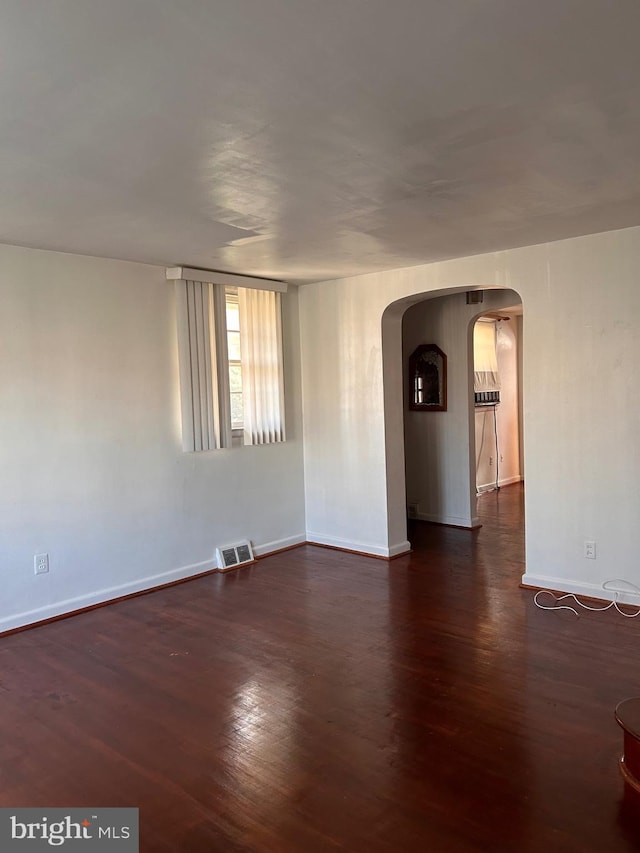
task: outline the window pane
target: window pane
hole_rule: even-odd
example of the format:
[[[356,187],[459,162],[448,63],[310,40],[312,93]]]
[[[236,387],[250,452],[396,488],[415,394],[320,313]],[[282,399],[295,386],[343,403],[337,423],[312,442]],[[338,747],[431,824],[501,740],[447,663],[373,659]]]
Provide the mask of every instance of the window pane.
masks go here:
[[[242,393],[242,370],[241,365],[238,364],[234,365],[229,365],[230,392],[234,393]]]
[[[227,329],[233,331],[240,331],[239,320],[239,307],[237,301],[235,303],[228,300],[226,302],[226,317]]]
[[[243,406],[242,393],[234,392],[230,394],[232,428],[243,428]]]
[[[239,308],[237,289],[227,289],[226,298],[226,312],[227,342],[229,366],[229,382],[232,429],[242,429],[244,425],[243,410],[242,377]]]
[[[228,331],[228,357],[230,361],[238,361],[241,359],[240,338],[240,333],[236,331]]]

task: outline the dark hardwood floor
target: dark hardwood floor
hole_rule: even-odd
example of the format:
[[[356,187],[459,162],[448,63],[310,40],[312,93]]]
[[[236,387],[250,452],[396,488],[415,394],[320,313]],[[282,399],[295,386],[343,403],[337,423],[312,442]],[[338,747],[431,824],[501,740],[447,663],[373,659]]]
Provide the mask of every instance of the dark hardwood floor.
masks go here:
[[[258,851],[452,851],[623,851],[640,849],[640,807],[625,798],[617,764],[623,738],[612,713],[619,700],[640,693],[640,621],[626,620],[614,613],[573,615],[536,610],[531,592],[518,588],[523,569],[522,489],[515,485],[479,499],[484,528],[471,532],[417,523],[411,533],[416,551],[390,563],[310,546],[275,555],[239,572],[210,576],[0,639],[0,804],[10,806],[140,806],[142,852]]]

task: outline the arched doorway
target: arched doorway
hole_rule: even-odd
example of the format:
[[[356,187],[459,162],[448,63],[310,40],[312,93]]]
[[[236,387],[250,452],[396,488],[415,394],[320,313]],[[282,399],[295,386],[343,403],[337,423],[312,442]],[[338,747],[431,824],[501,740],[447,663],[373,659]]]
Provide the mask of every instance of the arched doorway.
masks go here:
[[[387,475],[387,502],[390,543],[407,541],[407,510],[409,505],[420,519],[472,529],[477,526],[475,412],[473,392],[473,355],[472,332],[476,317],[488,310],[495,311],[521,303],[520,296],[511,289],[491,288],[483,291],[483,306],[469,303],[463,290],[416,295],[389,305],[383,316],[382,335]],[[408,412],[407,398],[409,383],[407,365],[414,348],[421,344],[436,344],[447,356],[447,411]]]

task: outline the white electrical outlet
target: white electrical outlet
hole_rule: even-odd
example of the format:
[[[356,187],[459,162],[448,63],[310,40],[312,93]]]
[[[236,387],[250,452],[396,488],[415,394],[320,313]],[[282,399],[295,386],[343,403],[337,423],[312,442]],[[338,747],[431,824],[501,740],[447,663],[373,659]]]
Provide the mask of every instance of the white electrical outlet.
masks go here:
[[[34,573],[37,575],[47,573],[49,572],[49,557],[47,553],[34,555]]]
[[[596,559],[596,542],[591,540],[584,540],[584,557],[588,559]]]
[[[491,455],[489,458],[489,466],[492,466],[494,461],[494,459]]]

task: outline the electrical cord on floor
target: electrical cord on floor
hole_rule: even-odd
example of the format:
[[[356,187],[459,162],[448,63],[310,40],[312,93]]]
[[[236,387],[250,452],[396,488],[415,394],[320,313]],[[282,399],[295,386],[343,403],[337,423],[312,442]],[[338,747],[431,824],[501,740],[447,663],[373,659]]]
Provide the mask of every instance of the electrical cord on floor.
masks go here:
[[[500,490],[499,479],[499,443],[498,438],[497,415],[497,406],[495,403],[493,407],[494,424],[494,428],[496,460],[496,471],[495,488],[498,492]]]
[[[480,492],[477,486],[478,475],[480,463],[481,458],[485,440],[486,422],[486,410],[482,412],[482,428],[479,453],[477,451],[476,466],[476,495],[479,496]],[[476,406],[475,413],[477,414],[479,407]]]
[[[572,598],[576,605],[586,610],[594,612],[606,611],[613,608],[625,618],[635,618],[640,615],[640,605],[626,605],[632,607],[637,607],[636,613],[628,613],[621,609],[619,597],[622,594],[631,594],[640,597],[640,589],[632,583],[622,579],[614,579],[603,582],[602,586],[603,590],[610,590],[614,592],[614,599],[606,605],[599,607],[594,607],[583,603],[575,594],[570,593],[559,596],[549,590],[539,590],[534,596],[534,602],[537,607],[544,610],[569,610],[579,618],[579,612],[574,606],[559,603]],[[546,605],[540,603],[538,598],[543,595],[551,596],[554,604]],[[625,585],[629,589],[617,589],[611,586],[612,584]]]
[[[476,496],[479,497],[480,495],[490,491],[500,491],[499,478],[499,446],[497,426],[497,403],[492,404],[476,404],[475,410],[477,414],[478,409],[484,409],[483,414],[483,420],[480,446],[480,450],[476,454]],[[482,490],[482,493],[478,488],[477,481],[480,462],[485,439],[486,415],[489,408],[493,408],[493,416],[494,426],[496,471],[495,482],[492,488]]]

